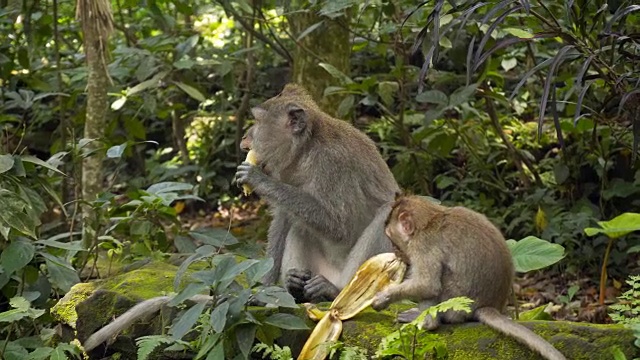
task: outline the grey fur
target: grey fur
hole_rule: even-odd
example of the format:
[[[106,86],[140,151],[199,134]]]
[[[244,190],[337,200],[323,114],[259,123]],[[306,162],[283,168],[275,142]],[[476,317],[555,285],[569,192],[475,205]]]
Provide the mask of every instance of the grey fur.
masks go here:
[[[243,163],[238,167],[237,182],[249,184],[259,196],[267,201],[273,211],[274,219],[269,232],[268,253],[275,261],[274,272],[264,279],[278,279],[291,291],[295,291],[296,284],[304,284],[304,295],[299,301],[331,300],[350,279],[364,260],[376,254],[391,250],[390,243],[383,231],[384,216],[379,218],[380,224],[372,223],[380,206],[391,201],[400,189],[372,140],[347,122],[333,118],[320,110],[303,87],[290,84],[277,96],[252,109],[256,122],[251,129],[253,140],[252,147],[262,167]]]

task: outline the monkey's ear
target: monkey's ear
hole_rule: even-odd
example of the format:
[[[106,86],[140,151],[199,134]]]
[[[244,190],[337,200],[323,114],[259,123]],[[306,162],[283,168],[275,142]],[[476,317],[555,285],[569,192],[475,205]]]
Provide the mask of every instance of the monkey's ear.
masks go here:
[[[267,114],[267,110],[264,109],[260,107],[253,107],[252,109],[251,107],[251,112],[255,120],[261,120],[265,118]]]
[[[292,103],[287,105],[288,125],[291,129],[294,134],[298,134],[304,131],[307,125],[307,115],[304,109],[295,104]]]
[[[412,215],[409,212],[405,211],[401,211],[398,215],[398,221],[400,226],[400,230],[405,237],[409,237],[413,235],[415,231],[415,226]]]

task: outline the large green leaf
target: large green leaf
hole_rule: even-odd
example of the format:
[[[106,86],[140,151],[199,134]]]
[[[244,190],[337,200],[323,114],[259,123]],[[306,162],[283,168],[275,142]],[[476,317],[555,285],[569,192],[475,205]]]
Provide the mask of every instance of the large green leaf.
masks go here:
[[[272,325],[283,329],[292,330],[305,330],[310,329],[303,320],[295,315],[283,313],[275,313],[270,316],[264,320],[264,323]]]
[[[64,259],[57,257],[46,252],[39,252],[39,255],[45,258],[45,262],[48,270],[51,283],[65,292],[68,292],[73,285],[80,282],[80,280],[76,271],[69,262]]]
[[[32,238],[36,237],[35,231],[36,227],[39,223],[39,218],[32,216],[28,216],[33,212],[25,211],[29,205],[17,194],[5,189],[0,189],[0,210],[0,225],[8,226],[17,230]]]
[[[324,69],[333,77],[339,80],[340,80],[341,84],[351,84],[355,82],[349,77],[332,65],[327,63],[319,63],[318,65]]]
[[[226,324],[227,319],[227,315],[229,308],[229,303],[226,301],[216,307],[212,312],[210,316],[210,324],[216,333],[221,333],[224,328]]]
[[[206,101],[206,97],[197,89],[196,88],[181,82],[174,81],[175,84],[192,98],[200,102],[202,102]]]
[[[185,312],[175,324],[170,328],[169,333],[174,339],[178,340],[188,333],[196,322],[204,310],[206,303],[202,302],[198,303]]]
[[[18,239],[11,242],[7,248],[0,254],[0,264],[6,274],[10,275],[26,266],[33,258],[35,254],[35,247],[31,242]]]
[[[6,172],[12,168],[14,164],[14,157],[8,154],[2,154],[4,155],[0,155],[0,174]]]
[[[564,251],[564,247],[558,244],[551,243],[533,236],[528,236],[519,241],[512,240],[508,240],[507,244],[510,248],[516,271],[519,272],[526,272],[543,268],[558,262],[565,256]]]
[[[193,189],[193,185],[185,183],[177,182],[160,182],[162,183],[157,183],[150,186],[146,191],[152,194],[159,194],[161,193],[191,190]]]
[[[640,230],[640,213],[624,213],[608,221],[601,221],[597,224],[602,228],[593,228],[589,227],[584,229],[585,233],[589,236],[593,236],[601,233],[606,235],[611,238],[618,238],[632,232]]]
[[[47,168],[47,169],[58,173],[62,175],[66,175],[64,173],[51,164],[40,159],[34,156],[29,155],[25,155],[20,158],[24,162],[29,162]]]

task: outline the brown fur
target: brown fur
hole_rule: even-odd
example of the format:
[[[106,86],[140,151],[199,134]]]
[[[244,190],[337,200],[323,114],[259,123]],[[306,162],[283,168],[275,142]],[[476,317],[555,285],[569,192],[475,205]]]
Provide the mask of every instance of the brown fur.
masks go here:
[[[546,358],[555,360],[566,359],[553,346],[534,333],[504,316],[514,277],[514,267],[511,254],[501,233],[484,215],[463,207],[445,207],[417,196],[408,196],[397,199],[386,222],[385,230],[395,247],[408,259],[411,274],[400,284],[392,286],[377,295],[372,306],[377,310],[402,299],[410,299],[421,303],[421,310],[454,297],[466,296],[474,300],[471,313],[448,311],[434,319],[428,316],[423,326],[428,329],[436,329],[441,322],[456,323],[472,320],[478,320],[526,345]]]

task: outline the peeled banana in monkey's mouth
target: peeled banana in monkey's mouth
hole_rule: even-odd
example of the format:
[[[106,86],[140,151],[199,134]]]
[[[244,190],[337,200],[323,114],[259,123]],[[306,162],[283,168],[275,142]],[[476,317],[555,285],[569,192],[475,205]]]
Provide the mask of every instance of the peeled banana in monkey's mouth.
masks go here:
[[[321,345],[325,342],[338,340],[342,330],[342,321],[353,317],[370,305],[376,294],[391,284],[399,284],[403,279],[407,266],[393,253],[383,253],[372,257],[363,263],[349,283],[339,294],[332,303],[328,311],[323,311],[311,304],[305,304],[307,315],[313,320],[319,320],[300,353],[297,360],[318,360],[325,359],[328,354],[328,347]]]
[[[245,161],[250,163],[252,165],[257,165],[257,159],[256,154],[254,150],[250,150],[247,154]],[[243,193],[245,196],[249,196],[252,192],[253,191],[249,185],[248,184],[244,184],[242,185]]]

